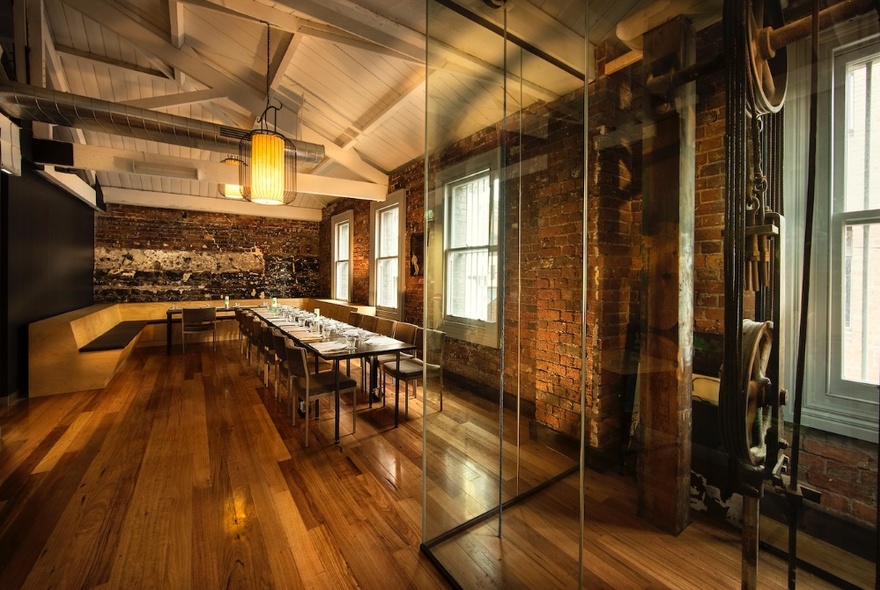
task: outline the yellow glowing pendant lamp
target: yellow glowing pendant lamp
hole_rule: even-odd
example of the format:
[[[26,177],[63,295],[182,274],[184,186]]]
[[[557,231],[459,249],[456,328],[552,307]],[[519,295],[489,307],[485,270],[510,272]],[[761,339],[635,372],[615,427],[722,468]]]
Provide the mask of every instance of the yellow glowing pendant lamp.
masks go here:
[[[296,149],[292,142],[276,131],[268,128],[267,114],[270,110],[274,111],[275,119],[273,127],[277,127],[277,111],[282,107],[270,106],[269,90],[268,86],[270,61],[269,51],[271,29],[267,26],[267,72],[266,107],[259,119],[260,126],[244,136],[240,142],[239,153],[242,164],[239,170],[239,176],[243,197],[255,203],[274,205],[288,204],[294,199],[296,191]]]

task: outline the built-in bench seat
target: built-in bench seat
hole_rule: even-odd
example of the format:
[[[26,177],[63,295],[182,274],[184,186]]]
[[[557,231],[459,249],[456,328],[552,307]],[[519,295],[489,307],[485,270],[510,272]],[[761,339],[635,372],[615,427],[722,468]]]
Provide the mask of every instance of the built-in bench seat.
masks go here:
[[[155,323],[159,320],[130,320],[128,321],[122,321],[85,345],[79,348],[79,352],[88,352],[123,349],[126,348],[132,341],[138,337],[143,329],[151,323]]]
[[[166,346],[169,325],[167,312],[171,302],[143,302],[139,303],[97,304],[32,323],[29,327],[28,364],[28,395],[33,397],[103,388],[123,364],[136,346]],[[353,311],[372,314],[376,308],[365,306],[355,306],[342,302],[312,298],[279,299],[280,304],[292,305],[306,309],[320,308],[322,315],[341,319]],[[218,340],[227,340],[237,337],[237,327],[233,318],[218,325]],[[177,301],[173,304],[180,308],[209,304],[219,307],[224,303],[217,301]],[[243,306],[261,305],[260,299],[235,301]],[[172,342],[179,342],[179,330],[171,330]],[[171,325],[179,325],[180,315],[172,318]]]

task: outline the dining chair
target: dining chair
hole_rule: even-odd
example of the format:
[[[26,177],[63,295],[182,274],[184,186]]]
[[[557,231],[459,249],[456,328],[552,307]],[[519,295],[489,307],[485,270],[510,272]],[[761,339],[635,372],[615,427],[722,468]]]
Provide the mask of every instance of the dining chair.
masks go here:
[[[378,319],[375,315],[364,315],[360,327],[362,329],[371,332],[376,332],[376,327]]]
[[[288,411],[292,418],[292,425],[296,427],[296,414],[295,401],[303,400],[305,408],[305,425],[304,446],[308,448],[309,440],[309,418],[312,402],[325,397],[330,397],[335,399],[337,379],[339,387],[339,395],[350,391],[352,395],[352,432],[356,432],[356,397],[357,385],[356,381],[336,370],[325,371],[315,373],[310,370],[305,349],[297,346],[289,339],[286,345],[289,372],[288,387]]]
[[[249,310],[242,311],[241,320],[241,328],[243,333],[245,350],[244,352],[249,367],[250,366],[252,357],[251,347],[255,344],[254,332],[257,320],[255,315]]]
[[[399,321],[395,323],[393,337],[395,339],[408,344],[415,344],[419,343],[418,336],[418,326],[407,322]],[[381,378],[382,388],[383,395],[384,395],[386,374],[384,371],[384,363],[397,360],[397,354],[387,353],[374,358],[369,362],[376,362],[380,373],[379,378]],[[401,360],[411,358],[413,354],[400,353]]]
[[[212,333],[212,347],[216,350],[216,310],[212,307],[205,308],[184,308],[182,311],[182,344],[184,353],[185,353],[186,334],[201,334]]]
[[[364,314],[357,312],[351,312],[349,315],[348,324],[353,327],[359,328],[362,327],[363,320],[366,316]]]
[[[388,318],[377,317],[376,322],[375,329],[371,330],[375,333],[391,337],[393,337],[396,321]]]
[[[287,357],[286,346],[289,339],[279,328],[272,328],[272,335],[276,360],[275,365],[275,383],[274,390],[276,402],[279,400],[279,383],[281,379],[289,379],[289,365]]]
[[[262,378],[263,372],[263,363],[265,359],[265,350],[263,338],[263,332],[269,328],[258,316],[254,316],[251,320],[250,329],[248,333],[249,351],[252,346],[254,351],[250,357],[249,364],[251,360],[256,360],[258,373]]]
[[[276,346],[273,333],[275,329],[267,325],[260,331],[261,345],[261,349],[263,360],[265,367],[263,372],[264,386],[268,388],[269,384],[269,375],[272,367],[276,367],[276,378],[277,372],[278,358],[276,354]]]
[[[414,395],[417,395],[418,381],[422,381],[426,373],[428,378],[439,377],[440,411],[443,411],[443,358],[445,346],[445,333],[437,330],[418,328],[417,342],[423,342],[423,349],[416,349],[419,356],[400,360],[399,365],[396,360],[384,363],[383,371],[398,381],[403,381],[405,385],[405,407],[404,418],[408,416],[409,382],[415,380]],[[424,404],[424,382],[423,384],[423,406]]]
[[[395,331],[396,321],[388,318],[375,317],[375,326],[370,331],[384,336],[393,337]],[[376,367],[381,368],[381,363],[378,359],[378,356],[371,356],[369,357],[363,357],[361,362],[362,368],[362,378],[366,379],[368,374],[372,372],[373,363]],[[379,388],[380,392],[380,396],[384,397],[384,388]]]
[[[239,352],[242,353],[242,344],[245,337],[244,329],[243,325],[245,320],[244,321],[245,312],[240,308],[236,308],[234,311],[234,316],[238,324],[238,334]]]

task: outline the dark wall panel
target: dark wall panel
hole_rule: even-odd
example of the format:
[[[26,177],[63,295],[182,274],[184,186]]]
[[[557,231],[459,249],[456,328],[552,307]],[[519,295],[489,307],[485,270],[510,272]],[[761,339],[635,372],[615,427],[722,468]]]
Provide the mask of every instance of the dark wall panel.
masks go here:
[[[3,232],[7,240],[6,308],[8,320],[7,345],[7,374],[4,394],[18,393],[25,396],[27,389],[27,328],[29,323],[92,304],[94,300],[92,279],[94,263],[94,210],[74,197],[46,181],[30,170],[23,170],[22,177],[8,177],[6,189],[6,226]]]

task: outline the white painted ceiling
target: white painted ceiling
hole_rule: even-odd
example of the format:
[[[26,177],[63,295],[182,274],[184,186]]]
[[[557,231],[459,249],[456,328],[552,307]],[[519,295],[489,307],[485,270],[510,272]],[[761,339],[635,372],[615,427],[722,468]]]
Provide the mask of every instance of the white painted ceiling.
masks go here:
[[[269,82],[272,105],[284,105],[277,117],[278,129],[289,137],[324,146],[325,159],[320,163],[301,166],[299,172],[310,177],[289,210],[312,220],[326,204],[343,195],[375,199],[384,194],[388,173],[425,153],[425,86],[429,83],[438,134],[444,142],[463,137],[499,120],[505,92],[501,83],[505,50],[502,37],[434,2],[426,19],[426,3],[414,0],[43,0],[42,41],[30,25],[26,36],[15,26],[15,47],[41,45],[47,88],[245,130],[252,129],[266,104],[267,40],[269,36]],[[189,179],[157,169],[148,174],[133,174],[130,166],[94,165],[94,171],[108,201],[169,206],[174,202],[208,210],[224,201],[218,192],[217,175],[208,169],[229,154],[85,129],[73,131],[56,127],[52,137],[103,149],[109,162],[133,154],[132,158],[160,164],[182,162],[200,171]],[[508,25],[510,35],[546,53],[556,64],[508,50],[507,70],[519,73],[515,93],[508,88],[508,103],[548,101],[581,86],[588,67],[584,62],[584,0],[509,0]],[[591,2],[589,33],[591,43],[613,36],[616,23],[641,8],[638,0]],[[485,0],[455,0],[458,6],[500,26],[504,11],[491,8]],[[40,17],[39,0],[27,0],[29,23]],[[249,204],[251,214],[273,215],[272,207]],[[426,65],[425,34],[433,39]]]

